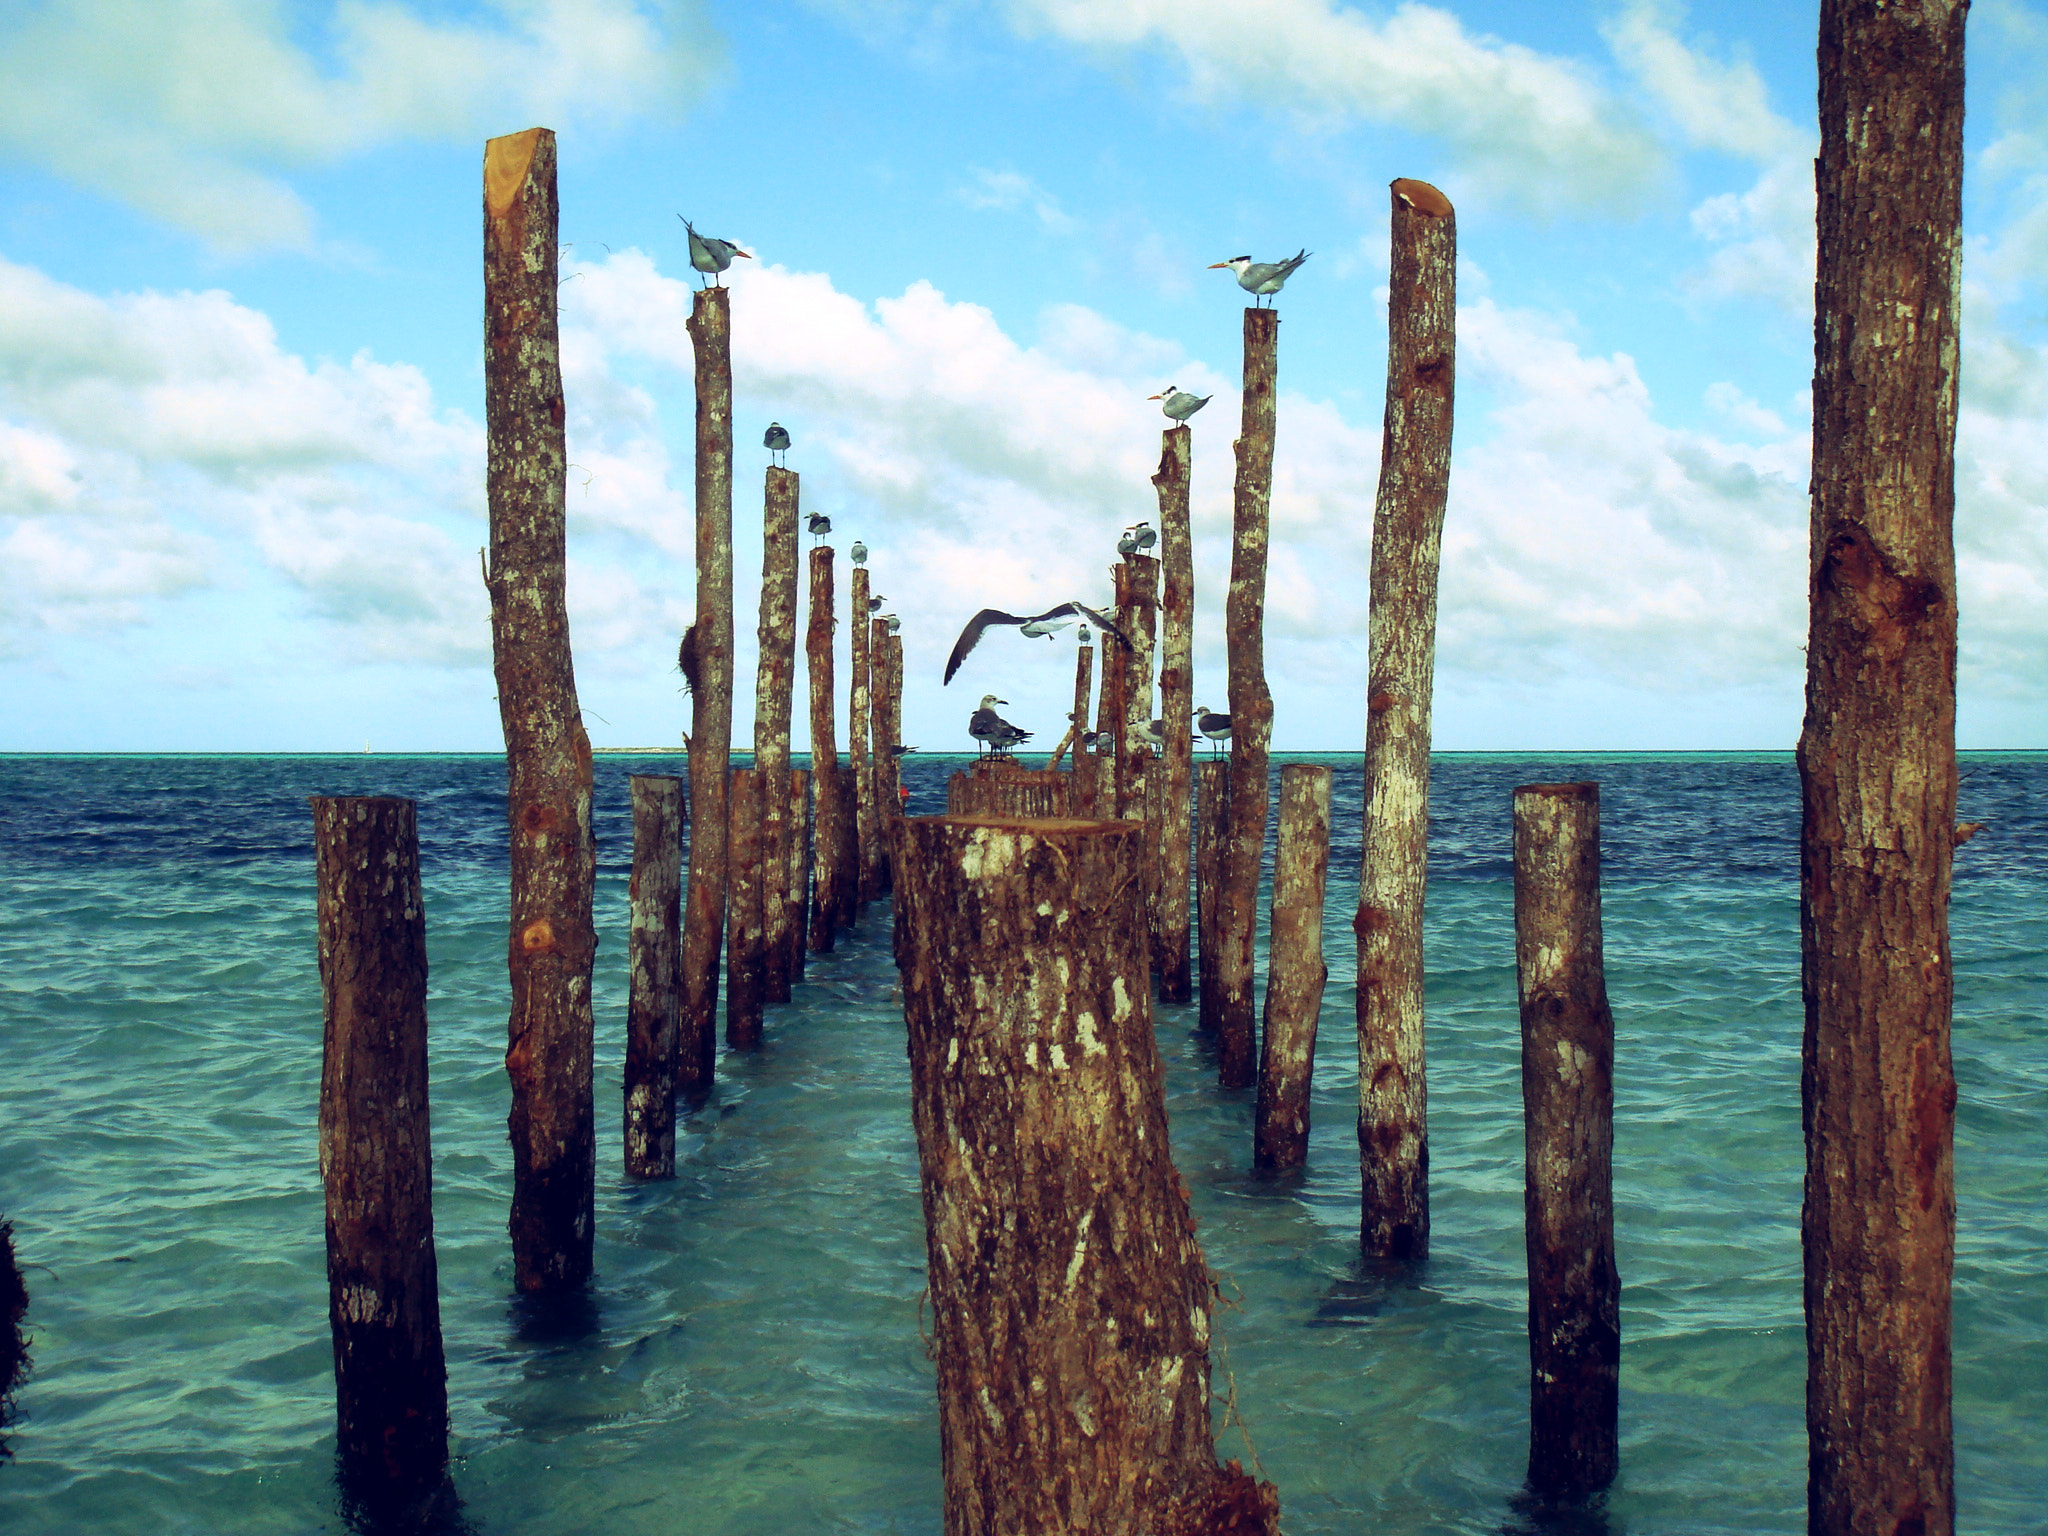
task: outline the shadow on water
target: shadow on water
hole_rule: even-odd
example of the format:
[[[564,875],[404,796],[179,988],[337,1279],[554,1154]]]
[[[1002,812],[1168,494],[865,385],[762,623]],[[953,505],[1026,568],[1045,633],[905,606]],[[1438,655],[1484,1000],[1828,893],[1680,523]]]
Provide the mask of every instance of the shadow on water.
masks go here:
[[[1626,1525],[1608,1514],[1605,1491],[1570,1499],[1536,1493],[1526,1486],[1509,1500],[1509,1519],[1500,1529],[1500,1536],[1624,1536]]]
[[[444,1474],[438,1484],[422,1492],[408,1486],[396,1485],[378,1469],[352,1465],[348,1457],[336,1456],[335,1481],[338,1510],[351,1536],[480,1536],[479,1529],[469,1521],[451,1479]]]
[[[568,1351],[600,1343],[603,1325],[602,1310],[593,1287],[586,1285],[560,1293],[516,1294],[510,1298],[506,1313],[512,1344],[522,1350],[542,1354]]]
[[[1404,1310],[1441,1301],[1442,1293],[1427,1283],[1428,1263],[1360,1257],[1354,1259],[1350,1273],[1332,1278],[1304,1326],[1311,1328],[1339,1328],[1364,1326],[1392,1310]]]

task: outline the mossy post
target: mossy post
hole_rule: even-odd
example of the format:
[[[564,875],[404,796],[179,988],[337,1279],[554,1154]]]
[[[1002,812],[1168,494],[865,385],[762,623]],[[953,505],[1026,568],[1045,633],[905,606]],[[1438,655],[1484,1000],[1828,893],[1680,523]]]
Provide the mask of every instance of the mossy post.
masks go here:
[[[1948,918],[1957,790],[1955,751],[1957,620],[1953,519],[1959,353],[1965,0],[1912,0],[1887,6],[1822,0],[1819,54],[1818,258],[1806,715],[1798,753],[1802,787],[1803,1098],[1807,1161],[1802,1225],[1808,1358],[1809,1529],[1813,1536],[1876,1532],[1947,1536],[1955,1529],[1951,1351],[1956,1086],[1950,1044],[1953,987]]]
[[[756,707],[753,738],[754,766],[763,776],[761,817],[763,994],[765,1003],[789,1002],[793,991],[787,955],[792,918],[787,895],[790,862],[797,854],[790,808],[790,771],[797,594],[797,551],[800,484],[797,472],[778,466],[769,466],[764,491],[764,556],[759,620]]]
[[[488,140],[484,164],[487,473],[490,537],[485,580],[491,603],[494,667],[506,751],[510,865],[508,1072],[514,1184],[509,1222],[516,1288],[525,1293],[580,1287],[592,1270],[595,1171],[592,976],[595,952],[591,753],[577,698],[565,595],[565,438],[557,315],[558,215],[554,134],[544,128]]]
[[[1619,1279],[1615,1261],[1612,1182],[1614,1021],[1605,992],[1600,905],[1599,802],[1597,783],[1523,785],[1513,792],[1514,898],[1525,1127],[1525,1218],[1531,1387],[1530,1489],[1542,1496],[1576,1498],[1609,1487],[1618,1472]]]
[[[1152,480],[1158,494],[1163,584],[1158,679],[1166,742],[1158,767],[1158,890],[1155,900],[1154,959],[1161,1001],[1184,1004],[1193,996],[1190,962],[1190,896],[1193,675],[1192,662],[1194,591],[1190,509],[1191,433],[1185,422],[1163,432],[1160,465]]]
[[[696,389],[695,454],[696,614],[685,644],[693,653],[695,666],[688,758],[691,808],[688,878],[685,914],[678,1090],[699,1095],[710,1088],[714,1069],[720,956],[725,935],[729,877],[727,784],[730,762],[733,706],[734,595],[732,553],[732,438],[729,289],[716,286],[697,290],[688,328],[693,344]]]
[[[1278,1495],[1231,1464],[1218,1468],[1211,1434],[1209,1336],[1216,1291],[1196,1241],[1185,1186],[1170,1161],[1162,1070],[1152,1032],[1147,931],[1138,870],[1148,855],[1142,827],[1116,822],[964,815],[905,819],[897,832],[896,922],[928,1245],[933,1354],[937,1367],[946,1530],[950,1536],[1007,1536],[1019,1532],[1274,1533]]]
[[[832,952],[841,909],[841,859],[844,843],[841,826],[843,797],[840,791],[834,712],[834,552],[828,545],[814,548],[809,555],[809,612],[806,647],[810,694],[811,771],[814,808],[812,838],[813,871],[809,923],[809,948],[816,953]]]
[[[320,1165],[325,1188],[327,1260],[342,1484],[352,1501],[396,1516],[437,1500],[447,1478],[447,1399],[433,1235],[426,996],[428,968],[414,801],[390,798],[316,798],[311,801],[315,835],[318,949],[325,1018],[319,1126]]]
[[[675,1083],[680,1014],[680,928],[682,837],[685,820],[684,780],[673,775],[633,775],[630,784],[634,836],[629,895],[629,992],[626,1058],[624,1072],[623,1163],[628,1176],[663,1179],[674,1176]]]
[[[1322,765],[1288,764],[1281,769],[1281,800],[1271,908],[1268,968],[1254,1137],[1254,1166],[1274,1170],[1301,1166],[1306,1161],[1313,1068],[1320,1008],[1328,973],[1323,953],[1322,928],[1329,853],[1331,769]]]
[[[1215,1011],[1219,1080],[1223,1087],[1247,1087],[1256,1080],[1254,954],[1264,835],[1269,807],[1268,763],[1273,709],[1264,669],[1263,631],[1276,415],[1278,310],[1253,307],[1244,311],[1242,425],[1236,444],[1232,567],[1226,602],[1226,633],[1229,703],[1233,724],[1227,833],[1222,848]]]
[[[1388,372],[1382,457],[1372,547],[1362,865],[1355,929],[1357,938],[1358,1136],[1361,1165],[1361,1250],[1369,1258],[1426,1258],[1429,1245],[1428,1152],[1424,1022],[1423,917],[1426,882],[1431,715],[1439,556],[1450,469],[1455,349],[1456,229],[1451,203],[1426,182],[1393,181]]]

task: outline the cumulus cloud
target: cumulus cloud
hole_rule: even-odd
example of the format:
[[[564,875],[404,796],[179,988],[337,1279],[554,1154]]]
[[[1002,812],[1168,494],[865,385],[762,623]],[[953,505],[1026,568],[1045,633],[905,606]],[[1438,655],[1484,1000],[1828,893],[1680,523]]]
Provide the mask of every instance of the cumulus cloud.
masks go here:
[[[469,19],[453,20],[414,0],[333,0],[308,11],[269,0],[48,0],[0,11],[0,141],[11,153],[198,235],[222,250],[311,243],[313,214],[279,174],[408,139],[474,139],[540,122],[563,128],[673,110],[696,97],[717,55],[691,0],[486,0]]]

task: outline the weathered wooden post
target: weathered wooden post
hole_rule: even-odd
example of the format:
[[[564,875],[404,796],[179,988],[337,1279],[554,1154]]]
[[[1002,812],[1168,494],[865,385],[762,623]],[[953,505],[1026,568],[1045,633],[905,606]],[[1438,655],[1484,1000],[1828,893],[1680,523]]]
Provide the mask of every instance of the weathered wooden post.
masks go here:
[[[1195,1238],[1184,1185],[1170,1162],[1162,1072],[1151,1030],[1145,921],[1136,878],[1145,853],[1142,828],[1094,821],[950,816],[905,819],[897,832],[896,920],[926,1218],[948,1536],[1067,1531],[1271,1532],[1277,1529],[1277,1494],[1215,1459],[1209,1416],[1209,1321],[1216,1294]]]
[[[353,1498],[375,1509],[401,1513],[431,1502],[447,1480],[447,1405],[432,1219],[426,995],[428,971],[414,801],[390,798],[316,798],[311,801],[315,836],[319,965],[325,1013],[319,1147],[326,1202],[326,1236],[339,1450],[344,1487]]]
[[[629,1001],[624,1085],[623,1163],[628,1176],[665,1179],[674,1175],[675,1084],[680,1018],[680,920],[682,831],[685,817],[684,780],[672,775],[633,775],[630,782],[634,835],[630,888]]]
[[[1269,805],[1268,754],[1272,723],[1272,703],[1263,666],[1263,630],[1277,390],[1277,310],[1253,307],[1245,310],[1242,425],[1236,444],[1233,558],[1226,604],[1229,709],[1233,722],[1227,833],[1222,852],[1215,1017],[1220,1084],[1226,1087],[1248,1087],[1255,1078],[1254,951],[1264,836]]]
[[[787,915],[783,948],[784,971],[790,987],[802,979],[806,962],[807,918],[811,863],[812,829],[810,803],[810,771],[792,768],[789,779],[789,840],[787,850],[785,909]]]
[[[1375,514],[1371,578],[1363,852],[1356,929],[1358,960],[1359,1139],[1362,1182],[1361,1249],[1368,1256],[1393,1259],[1425,1258],[1429,1244],[1427,1105],[1425,1066],[1423,941],[1433,670],[1440,543],[1448,486],[1453,418],[1456,234],[1451,203],[1426,182],[1393,181],[1388,373],[1383,454]]]
[[[813,871],[808,945],[813,952],[831,953],[842,906],[840,865],[844,842],[840,824],[843,798],[839,790],[833,691],[834,551],[827,545],[812,549],[809,559],[809,610],[806,651],[810,690],[811,777],[814,805],[812,847]]]
[[[849,825],[853,856],[846,882],[851,913],[856,917],[864,903],[872,896],[870,863],[866,854],[874,835],[874,787],[870,749],[873,707],[874,635],[878,621],[869,616],[870,576],[864,565],[852,567],[850,586],[850,669],[848,735],[848,778],[851,783],[852,816]],[[887,744],[875,741],[872,748],[878,755]]]
[[[1305,1162],[1310,1124],[1310,1100],[1319,1011],[1327,977],[1322,945],[1322,926],[1329,853],[1329,824],[1332,771],[1324,765],[1288,764],[1281,770],[1281,801],[1272,900],[1261,1063],[1255,1119],[1255,1166],[1270,1169],[1296,1168]]]
[[[889,633],[885,639],[883,650],[885,680],[882,689],[884,734],[890,745],[890,753],[883,763],[877,798],[883,809],[879,877],[881,890],[893,890],[893,824],[902,817],[901,760],[893,748],[902,743],[902,707],[904,676],[904,648],[901,633]]]
[[[692,716],[688,756],[691,809],[688,887],[685,914],[678,1089],[697,1094],[709,1089],[714,1072],[719,971],[729,883],[727,783],[730,764],[733,703],[734,599],[732,557],[732,441],[729,289],[717,286],[697,290],[688,328],[693,344],[696,390],[695,443],[696,614],[683,644],[690,657]]]
[[[1213,1034],[1216,1029],[1216,1013],[1220,991],[1217,956],[1221,919],[1222,848],[1228,831],[1229,765],[1221,761],[1208,761],[1199,765],[1196,826],[1197,904],[1197,956],[1200,981],[1198,1017],[1200,1030]]]
[[[1159,499],[1162,582],[1159,670],[1160,707],[1167,742],[1158,769],[1158,891],[1155,901],[1154,959],[1161,1001],[1185,1004],[1193,994],[1189,955],[1193,680],[1192,655],[1194,596],[1190,502],[1191,433],[1185,422],[1163,432],[1160,466],[1152,479]]]
[[[1069,718],[1069,726],[1047,763],[1048,769],[1057,769],[1070,747],[1076,747],[1076,770],[1080,765],[1080,753],[1076,745],[1087,727],[1093,684],[1093,645],[1084,642],[1077,646],[1075,696],[1074,710]]]
[[[590,1275],[594,1219],[595,1148],[591,979],[595,952],[591,755],[577,700],[565,597],[565,448],[557,318],[558,212],[554,134],[539,128],[488,140],[484,162],[487,472],[491,543],[484,577],[491,603],[495,676],[506,748],[510,842],[509,1022],[506,1066],[513,1096],[509,1124],[514,1157],[514,1189],[509,1220],[516,1287],[525,1293],[576,1287]]]
[[[785,896],[793,838],[789,784],[797,591],[797,550],[800,483],[797,472],[770,465],[764,487],[764,547],[758,642],[756,705],[753,738],[754,766],[762,775],[762,917],[765,1003],[789,1002],[792,980],[785,957],[792,917]]]
[[[1604,986],[1599,879],[1599,803],[1597,783],[1521,785],[1513,794],[1516,953],[1520,1004],[1526,1169],[1525,1204],[1531,1374],[1530,1489],[1570,1498],[1611,1485],[1618,1471],[1619,1276],[1615,1265],[1612,1187],[1614,1025]]]
[[[1949,1048],[1953,985],[1947,918],[1955,821],[1956,591],[1952,526],[1957,402],[1965,0],[1928,0],[1882,7],[1823,0],[1820,30],[1817,290],[1807,706],[1799,753],[1802,788],[1803,1091],[1807,1154],[1803,1231],[1808,1358],[1809,1530],[1816,1536],[1882,1531],[1949,1536],[1955,1521],[1950,1308],[1954,1236],[1953,1126],[1957,1091]]]
[[[759,768],[733,770],[728,779],[729,888],[727,950],[727,1045],[733,1049],[756,1050],[761,1043],[766,985],[764,893],[770,889],[763,863],[764,844],[765,790]]]
[[[1121,560],[1116,568],[1116,594],[1120,621],[1132,644],[1116,648],[1115,664],[1122,672],[1122,717],[1119,724],[1116,766],[1118,815],[1125,819],[1145,820],[1152,754],[1147,743],[1153,703],[1152,664],[1157,630],[1159,561],[1151,556],[1135,555]],[[1147,914],[1152,908],[1149,891],[1155,871],[1152,860],[1147,859],[1140,875],[1148,884]]]
[[[20,1328],[29,1308],[30,1298],[14,1243],[12,1223],[0,1214],[0,1438],[15,1419],[15,1391],[28,1374],[31,1364],[28,1338]]]

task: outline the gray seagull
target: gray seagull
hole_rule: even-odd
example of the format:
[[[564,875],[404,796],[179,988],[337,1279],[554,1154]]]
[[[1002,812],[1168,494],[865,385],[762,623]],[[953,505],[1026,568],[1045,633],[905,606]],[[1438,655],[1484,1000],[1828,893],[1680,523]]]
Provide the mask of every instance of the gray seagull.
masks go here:
[[[830,533],[832,525],[828,515],[813,512],[807,516],[807,530],[817,541],[822,542],[823,538]]]
[[[1009,703],[992,694],[983,696],[980,705],[970,716],[969,734],[980,743],[990,746],[999,756],[1030,737],[1031,733],[1022,731],[1002,718],[996,711],[994,705]]]
[[[850,547],[849,554],[852,564],[857,567],[865,566],[868,556],[868,550],[863,541],[856,540]]]
[[[1228,713],[1213,712],[1202,706],[1195,706],[1196,723],[1201,734],[1211,742],[1216,751],[1220,754],[1222,744],[1232,738],[1232,716]]]
[[[771,453],[773,462],[779,466],[783,464],[781,456],[791,445],[790,434],[778,423],[772,422],[763,437],[763,444]]]
[[[694,269],[711,277],[716,282],[716,275],[729,268],[735,256],[753,260],[750,254],[731,242],[713,237],[699,235],[690,221],[678,214],[686,226],[691,264]]]
[[[1304,248],[1295,257],[1278,262],[1254,263],[1249,256],[1241,256],[1211,265],[1210,269],[1230,269],[1236,272],[1239,285],[1258,299],[1271,297],[1279,292],[1287,279],[1311,255]]]
[[[971,618],[961,633],[947,663],[943,682],[948,685],[963,662],[989,627],[999,625],[1019,626],[1028,636],[1048,636],[1065,624],[1050,621],[1087,618],[1107,634],[1113,635],[1128,648],[1131,642],[1121,629],[1105,615],[1076,601],[1068,601],[1034,616],[1018,616],[990,608],[983,609]]]
[[[1169,418],[1182,423],[1205,406],[1213,396],[1201,397],[1170,384],[1161,393],[1147,398],[1162,401],[1162,412]]]

